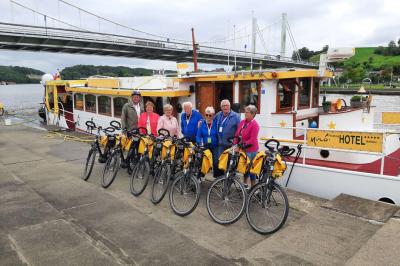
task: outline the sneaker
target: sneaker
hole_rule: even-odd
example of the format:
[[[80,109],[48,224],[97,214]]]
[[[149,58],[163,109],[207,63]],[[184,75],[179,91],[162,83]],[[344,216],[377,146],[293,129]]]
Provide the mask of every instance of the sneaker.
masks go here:
[[[249,192],[250,188],[248,184],[243,184],[243,185],[247,192],[248,190]]]

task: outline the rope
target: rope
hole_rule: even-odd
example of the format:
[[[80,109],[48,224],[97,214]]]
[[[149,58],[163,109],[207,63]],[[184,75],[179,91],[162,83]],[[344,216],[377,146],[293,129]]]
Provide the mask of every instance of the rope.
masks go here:
[[[85,142],[85,143],[89,142],[93,142],[93,137],[87,136],[89,137],[81,137],[73,136],[59,132],[60,131],[48,131],[48,133],[46,136],[46,137],[51,138],[59,137],[63,138],[64,141],[70,141]]]

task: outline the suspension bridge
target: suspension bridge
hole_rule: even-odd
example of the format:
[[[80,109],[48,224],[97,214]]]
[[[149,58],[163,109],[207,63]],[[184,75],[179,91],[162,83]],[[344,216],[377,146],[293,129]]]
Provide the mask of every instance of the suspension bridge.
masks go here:
[[[304,68],[318,68],[316,64],[304,61],[298,57],[296,61],[282,54],[276,55],[255,52],[255,37],[257,33],[257,25],[253,18],[252,51],[226,48],[208,45],[213,42],[195,42],[193,37],[192,41],[179,40],[145,32],[115,22],[75,6],[63,0],[57,0],[60,3],[71,6],[80,12],[85,12],[99,20],[99,27],[98,31],[89,30],[43,13],[14,1],[10,0],[12,6],[11,13],[16,6],[33,13],[37,17],[43,17],[44,25],[16,24],[13,16],[12,23],[0,21],[0,49],[23,51],[63,53],[108,56],[180,62],[191,62],[196,61],[200,63],[257,68],[299,67]],[[125,34],[108,33],[100,31],[100,20],[112,24],[116,29],[121,28],[136,32],[136,37]],[[286,42],[286,24],[284,24],[283,31],[285,31],[283,37]],[[58,26],[49,26],[50,22],[56,22]],[[289,35],[293,43],[292,35],[289,30]]]

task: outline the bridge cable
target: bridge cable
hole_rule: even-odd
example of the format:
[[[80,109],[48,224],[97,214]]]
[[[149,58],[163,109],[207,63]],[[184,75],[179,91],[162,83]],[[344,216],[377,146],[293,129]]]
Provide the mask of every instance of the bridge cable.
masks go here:
[[[107,18],[103,17],[91,12],[72,4],[63,0],[58,0],[58,1],[75,8],[84,12],[88,14],[96,17],[100,20],[100,19],[105,21],[133,31],[137,32],[151,36],[169,40],[172,40],[184,42],[191,42],[188,40],[183,40],[179,39],[171,38],[165,36],[154,34],[140,30],[121,24],[117,22],[115,22]],[[99,30],[100,28],[100,21],[99,22]]]

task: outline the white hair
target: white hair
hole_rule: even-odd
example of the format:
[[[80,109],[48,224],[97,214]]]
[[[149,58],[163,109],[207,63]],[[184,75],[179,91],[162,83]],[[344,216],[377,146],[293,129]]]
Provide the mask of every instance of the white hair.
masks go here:
[[[185,101],[182,105],[183,107],[187,106],[191,108],[193,107],[192,102],[188,101],[186,103]]]
[[[229,106],[231,106],[230,101],[227,99],[225,99],[221,101],[221,107],[225,102],[225,104],[229,104]]]
[[[163,106],[163,110],[173,110],[173,106],[170,104],[166,104]]]
[[[208,106],[207,108],[206,106],[205,113],[211,114],[215,114],[215,110],[212,106]]]

